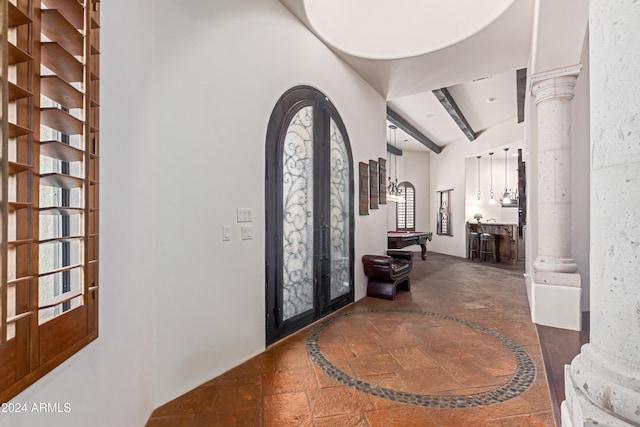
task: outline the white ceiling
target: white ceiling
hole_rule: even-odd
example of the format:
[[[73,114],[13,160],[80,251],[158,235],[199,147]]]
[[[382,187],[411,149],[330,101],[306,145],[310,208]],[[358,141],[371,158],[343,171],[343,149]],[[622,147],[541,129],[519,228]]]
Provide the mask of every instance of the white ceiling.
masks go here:
[[[517,120],[517,94],[516,71],[536,63],[569,65],[578,63],[586,31],[588,0],[464,0],[394,0],[392,11],[389,0],[279,0],[387,100],[388,106],[441,148],[461,139],[469,141],[431,91],[446,87],[476,135],[506,120]],[[403,151],[430,151],[427,147],[398,128],[395,143]],[[388,141],[394,145],[393,133],[388,131]],[[496,147],[504,145],[506,141],[496,141]],[[572,20],[565,18],[573,10]],[[548,41],[554,40],[558,50]],[[545,36],[537,36],[543,29]]]

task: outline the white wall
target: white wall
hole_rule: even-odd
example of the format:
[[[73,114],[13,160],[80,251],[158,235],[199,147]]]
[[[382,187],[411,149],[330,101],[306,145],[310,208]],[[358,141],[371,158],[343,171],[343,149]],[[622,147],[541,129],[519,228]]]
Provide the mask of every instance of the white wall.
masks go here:
[[[405,181],[411,182],[415,188],[415,194],[416,214],[415,223],[417,231],[436,231],[430,227],[431,212],[430,208],[430,164],[431,154],[428,152],[404,151],[402,156],[397,156],[398,175],[398,183]],[[388,203],[387,207],[388,211],[388,217],[387,230],[396,230],[396,203]],[[392,178],[395,178],[395,168],[394,157],[389,154],[389,163],[391,163]],[[419,246],[405,248],[408,250],[420,250]],[[389,172],[389,165],[387,169]]]
[[[100,280],[100,337],[11,401],[19,403],[70,403],[71,413],[50,413],[0,414],[0,427],[143,426],[154,405],[153,397],[154,391],[153,368],[155,352],[153,347],[154,331],[153,315],[154,285],[151,277],[152,223],[149,218],[153,211],[150,194],[153,183],[153,141],[151,137],[151,42],[151,24],[149,13],[154,4],[151,0],[135,1],[113,0],[102,3],[101,57],[101,193]]]
[[[264,199],[265,141],[268,121],[276,101],[287,89],[300,84],[309,84],[324,92],[336,106],[344,121],[352,145],[355,179],[357,187],[357,162],[386,156],[386,102],[317,39],[276,0],[233,0],[209,2],[198,0],[156,0],[154,4],[154,117],[157,125],[154,134],[155,163],[154,220],[154,269],[151,279],[157,294],[156,378],[157,382],[155,403],[159,405],[221,373],[263,350],[265,342],[265,207]],[[378,209],[365,216],[356,216],[355,244],[356,299],[365,295],[365,281],[360,260],[364,253],[382,253],[386,246],[387,210]],[[253,240],[240,240],[236,214],[237,207],[251,208],[253,212]],[[232,226],[232,240],[221,242],[222,225]]]
[[[432,156],[431,161],[430,179],[431,189],[431,212],[435,212],[437,208],[436,191],[442,190],[453,189],[451,208],[451,224],[453,236],[438,236],[434,233],[433,241],[430,245],[430,250],[437,252],[460,257],[466,257],[466,245],[465,224],[467,220],[466,205],[466,174],[465,170],[466,158],[477,153],[488,151],[493,148],[520,143],[524,136],[524,127],[522,123],[518,124],[515,117],[481,133],[475,141],[471,142],[464,138],[445,146],[442,152]],[[435,231],[437,218],[432,214],[430,229]],[[475,167],[472,173],[476,173]]]

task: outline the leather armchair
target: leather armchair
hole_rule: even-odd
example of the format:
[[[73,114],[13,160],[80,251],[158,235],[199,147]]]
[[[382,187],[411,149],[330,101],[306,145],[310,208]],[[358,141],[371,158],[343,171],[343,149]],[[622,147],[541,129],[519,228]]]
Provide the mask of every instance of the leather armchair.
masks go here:
[[[397,289],[410,291],[410,285],[409,274],[412,269],[413,253],[408,251],[389,250],[386,255],[364,255],[362,258],[365,274],[368,278],[367,295],[368,296],[393,300],[395,299]]]

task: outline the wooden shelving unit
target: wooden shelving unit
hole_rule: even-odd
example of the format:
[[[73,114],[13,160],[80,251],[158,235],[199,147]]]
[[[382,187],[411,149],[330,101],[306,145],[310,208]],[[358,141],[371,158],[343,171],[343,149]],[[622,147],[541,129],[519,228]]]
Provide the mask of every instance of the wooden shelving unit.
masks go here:
[[[11,251],[11,256],[0,255],[0,362],[3,372],[0,376],[0,401],[8,401],[97,336],[99,273],[98,245],[99,235],[99,196],[100,0],[0,0],[0,13],[8,18],[0,21],[0,48],[8,53],[0,57],[0,88],[3,124],[0,130],[3,174],[0,184],[3,197],[0,213],[1,251]],[[40,238],[41,224],[54,224],[58,231],[42,231],[46,237]],[[50,262],[41,260],[53,251],[62,251]],[[54,275],[56,280],[42,279]],[[72,251],[70,244],[81,249]]]

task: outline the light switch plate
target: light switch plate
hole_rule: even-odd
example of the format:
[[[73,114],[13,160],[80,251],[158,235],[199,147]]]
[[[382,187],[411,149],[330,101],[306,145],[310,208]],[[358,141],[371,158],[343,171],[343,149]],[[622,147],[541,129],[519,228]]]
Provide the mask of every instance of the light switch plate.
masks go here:
[[[238,208],[237,211],[237,222],[252,222],[252,209],[250,208]]]
[[[251,240],[253,237],[253,227],[251,226],[243,226],[241,227],[242,239],[245,240]]]
[[[223,226],[222,231],[222,239],[223,241],[227,241],[231,240],[231,227],[229,226]]]

